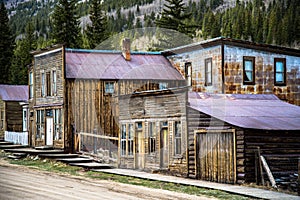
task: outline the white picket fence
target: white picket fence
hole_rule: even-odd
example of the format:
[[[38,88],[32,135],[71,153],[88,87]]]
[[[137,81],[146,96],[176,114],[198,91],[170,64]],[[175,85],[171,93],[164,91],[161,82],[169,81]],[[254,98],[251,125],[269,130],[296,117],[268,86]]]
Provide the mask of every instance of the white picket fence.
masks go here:
[[[5,131],[5,141],[9,142],[13,142],[15,144],[28,145],[28,132],[15,132]]]

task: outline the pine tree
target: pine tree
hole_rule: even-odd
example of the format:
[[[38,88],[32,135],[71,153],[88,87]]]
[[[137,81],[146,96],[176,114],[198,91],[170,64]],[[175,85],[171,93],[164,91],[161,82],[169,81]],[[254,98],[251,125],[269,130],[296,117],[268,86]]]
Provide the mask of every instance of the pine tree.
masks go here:
[[[185,23],[185,20],[189,19],[191,15],[191,13],[187,13],[186,10],[185,4],[184,4],[183,0],[166,0],[167,3],[164,6],[161,16],[162,17],[155,22],[158,27],[175,30],[186,34],[191,34],[189,30],[189,26]]]
[[[9,83],[9,70],[12,54],[13,56],[13,43],[14,39],[11,32],[9,25],[9,20],[7,11],[5,6],[3,2],[1,2],[0,7],[0,83]]]
[[[12,84],[28,84],[28,72],[27,74],[28,69],[28,65],[30,65],[32,61],[32,56],[30,52],[36,48],[36,44],[35,39],[33,25],[30,21],[26,27],[25,39],[18,41],[15,49],[10,72],[10,80]]]
[[[76,0],[59,0],[54,9],[54,13],[52,15],[52,35],[56,43],[64,43],[67,47],[71,48],[75,48],[79,46],[80,40],[79,42],[80,30],[79,25],[78,16],[76,12]]]
[[[90,14],[90,19],[92,24],[91,25],[87,27],[87,35],[89,43],[90,48],[94,48],[98,45],[108,37],[107,28],[107,19],[106,15],[103,11],[101,3],[101,0],[93,0],[91,1]]]

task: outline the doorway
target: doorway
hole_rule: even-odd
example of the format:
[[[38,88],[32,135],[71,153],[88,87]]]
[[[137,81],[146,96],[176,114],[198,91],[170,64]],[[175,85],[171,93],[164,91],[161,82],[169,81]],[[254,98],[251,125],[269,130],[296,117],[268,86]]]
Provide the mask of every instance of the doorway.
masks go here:
[[[168,135],[168,128],[162,128],[160,138],[160,167],[163,168],[168,168],[168,164],[169,160],[168,156],[169,152],[169,148]]]

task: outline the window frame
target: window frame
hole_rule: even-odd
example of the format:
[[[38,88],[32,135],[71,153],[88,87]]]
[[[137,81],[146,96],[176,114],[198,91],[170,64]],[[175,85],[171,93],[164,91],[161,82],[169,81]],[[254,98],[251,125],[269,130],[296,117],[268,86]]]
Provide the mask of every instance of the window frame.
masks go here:
[[[274,58],[274,85],[277,86],[286,86],[286,58]],[[283,72],[280,72],[282,74],[283,78],[283,82],[278,82],[276,76],[279,72],[278,71],[277,73],[276,65],[279,61],[280,62],[283,64]]]
[[[62,109],[54,109],[53,112],[54,113],[53,116],[54,120],[53,118],[54,126],[54,140],[62,140]]]
[[[255,57],[251,56],[244,56],[243,59],[243,84],[246,85],[255,85]],[[251,61],[252,63],[252,71],[251,69],[252,75],[252,79],[251,81],[247,81],[246,78],[247,78],[247,74],[246,72],[251,70],[246,70],[246,61]]]
[[[212,81],[213,83],[212,78],[213,78],[212,75],[212,58],[206,58],[205,61],[205,86],[212,86]],[[208,70],[209,66],[208,64],[210,63],[210,71]],[[210,82],[207,80],[209,80],[208,77],[209,76],[210,78]]]
[[[149,131],[148,140],[148,154],[152,155],[155,154],[156,150],[156,125],[155,127],[156,123],[154,122],[149,122],[148,127]]]
[[[28,79],[29,83],[29,99],[32,99],[33,97],[33,73],[31,70],[29,73],[29,81]]]
[[[175,121],[174,126],[174,156],[177,156],[182,154],[182,138],[181,121]],[[178,126],[179,123],[179,128]]]
[[[164,90],[168,89],[168,83],[166,82],[159,82],[159,90]]]
[[[44,140],[45,138],[45,110],[37,110],[36,113],[36,132],[35,139],[38,140]]]
[[[127,141],[127,156],[129,157],[133,157],[134,155],[134,125],[132,124],[128,124],[128,128]]]
[[[185,65],[185,77],[187,85],[188,86],[192,86],[192,63],[190,62],[186,62]]]
[[[53,71],[52,72],[52,96],[56,96],[57,94],[57,74],[55,70]]]
[[[113,94],[115,90],[115,82],[111,81],[105,81],[104,86],[104,90],[105,94]]]
[[[46,96],[51,96],[52,95],[51,90],[51,73],[50,72],[46,72]]]
[[[41,97],[45,97],[46,95],[46,84],[45,86],[46,82],[46,77],[44,72],[42,72],[41,75]]]
[[[4,110],[0,109],[0,130],[4,130],[4,123],[5,119],[4,114],[5,116]]]
[[[120,152],[121,150],[120,155],[121,157],[125,157],[127,153],[126,154],[127,150],[127,128],[126,124],[122,124],[121,127],[121,137],[120,148]]]

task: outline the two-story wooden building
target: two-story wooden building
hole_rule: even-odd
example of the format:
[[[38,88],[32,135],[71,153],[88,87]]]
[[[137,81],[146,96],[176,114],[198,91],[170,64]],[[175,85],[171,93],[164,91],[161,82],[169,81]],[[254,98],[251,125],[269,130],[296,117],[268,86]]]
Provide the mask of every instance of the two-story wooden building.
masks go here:
[[[164,51],[163,54],[169,59],[173,66],[177,68],[186,78],[193,91],[198,92],[233,94],[274,94],[283,100],[296,105],[300,105],[300,50],[271,45],[254,43],[246,41],[220,37]]]
[[[34,53],[34,64],[29,73],[29,85],[30,97],[29,102],[31,113],[30,117],[32,145],[37,146],[48,145],[64,149],[67,151],[83,151],[91,153],[97,156],[98,158],[107,162],[112,161],[116,163],[125,148],[130,158],[130,140],[137,136],[127,132],[131,128],[122,129],[125,135],[126,147],[122,146],[124,138],[120,136],[119,116],[120,108],[119,102],[120,96],[124,96],[145,91],[157,91],[170,89],[181,87],[185,85],[184,77],[175,69],[165,57],[158,52],[130,52],[125,41],[124,46],[124,52],[93,50],[88,50],[70,49],[60,46],[40,52]],[[146,141],[145,135],[140,136],[141,140]],[[164,116],[164,121],[168,122],[168,117]],[[131,145],[137,145],[134,141]]]

